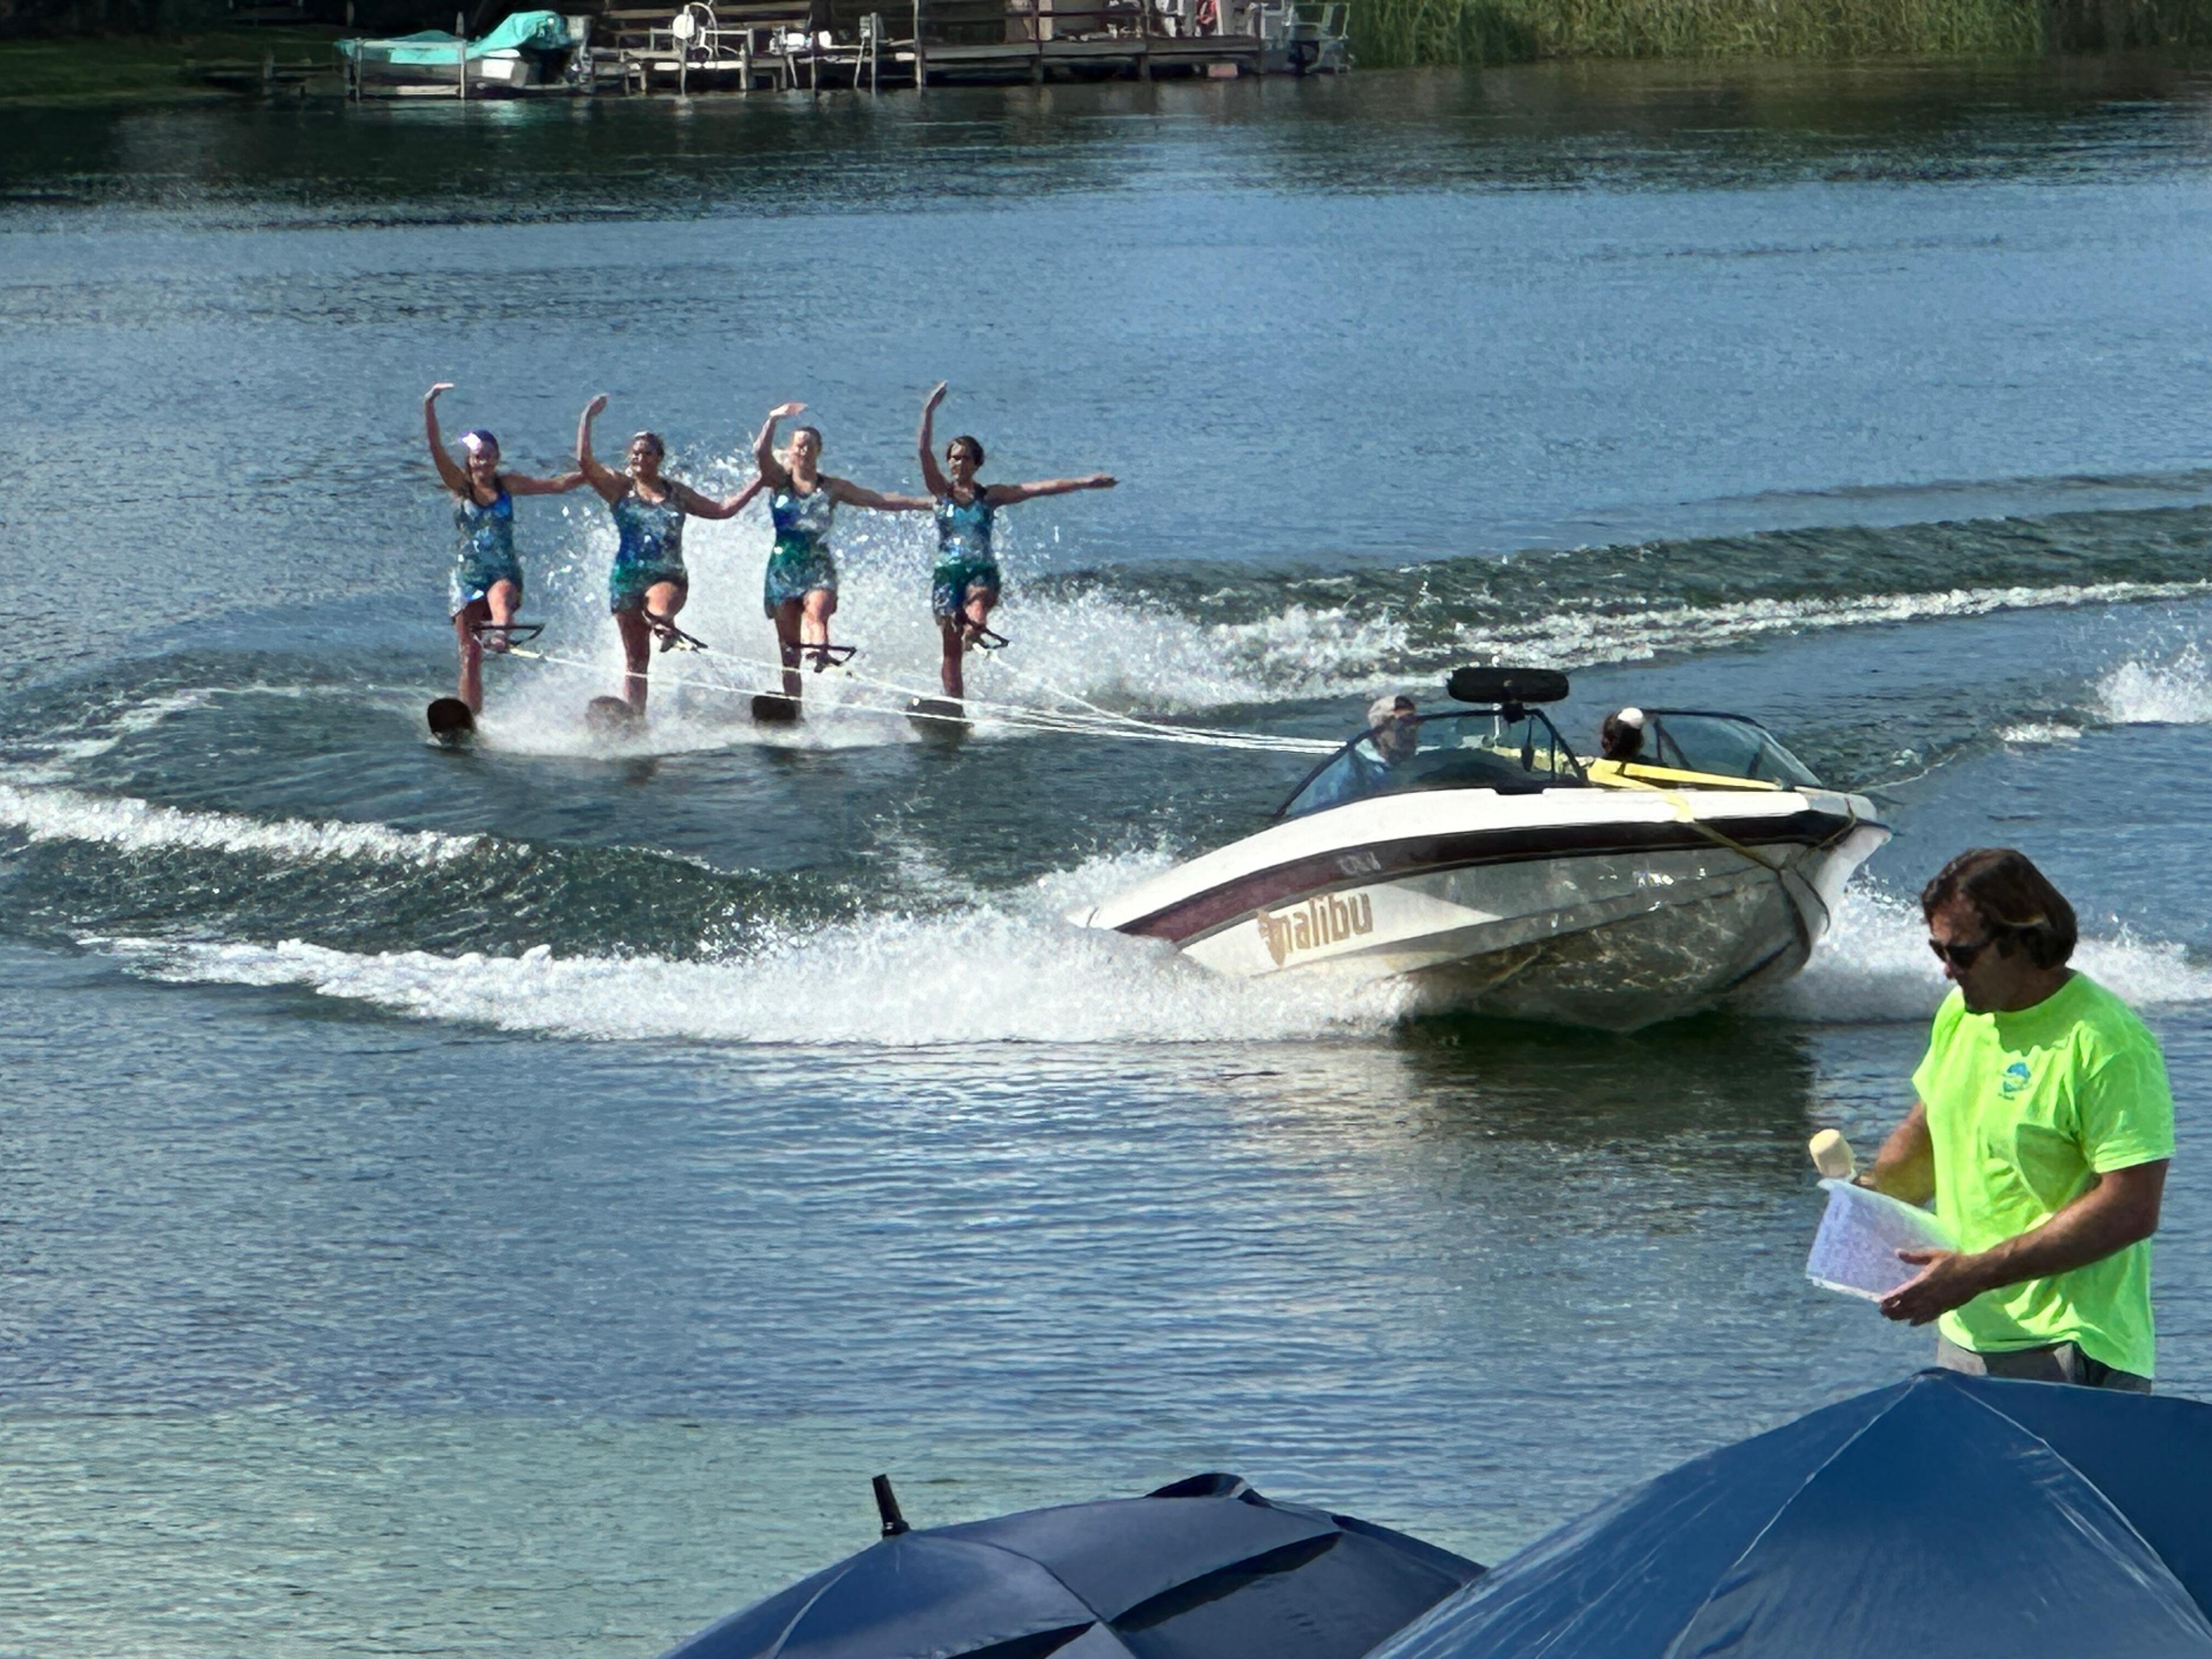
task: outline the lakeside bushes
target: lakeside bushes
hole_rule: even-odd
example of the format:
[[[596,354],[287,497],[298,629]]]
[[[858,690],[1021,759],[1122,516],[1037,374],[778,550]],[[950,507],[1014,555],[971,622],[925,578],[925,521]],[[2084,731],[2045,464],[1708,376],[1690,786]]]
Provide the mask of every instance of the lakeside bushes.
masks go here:
[[[191,30],[222,26],[228,12],[224,0],[0,0],[0,39],[125,35],[170,36]]]
[[[1748,57],[2022,56],[2053,50],[2212,46],[2212,0],[1352,0],[1350,32],[1358,63],[1369,66],[1502,64],[1556,58],[1621,58]]]

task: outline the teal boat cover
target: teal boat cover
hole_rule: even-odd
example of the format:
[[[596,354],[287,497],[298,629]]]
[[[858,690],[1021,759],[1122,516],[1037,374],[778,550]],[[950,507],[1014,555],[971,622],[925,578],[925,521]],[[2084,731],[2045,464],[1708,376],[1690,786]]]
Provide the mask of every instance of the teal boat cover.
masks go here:
[[[562,14],[548,10],[530,10],[514,13],[491,32],[468,43],[465,53],[471,60],[514,49],[563,50],[571,45],[567,22]],[[337,49],[348,58],[356,58],[373,51],[392,64],[451,65],[461,38],[447,32],[430,30],[389,39],[349,39],[337,42]]]

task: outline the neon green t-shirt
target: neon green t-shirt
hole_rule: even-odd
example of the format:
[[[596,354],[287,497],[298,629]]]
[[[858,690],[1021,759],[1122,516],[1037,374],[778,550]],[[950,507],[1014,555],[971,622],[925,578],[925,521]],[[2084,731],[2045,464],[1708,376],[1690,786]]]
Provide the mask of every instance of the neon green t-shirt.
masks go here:
[[[1966,1251],[1980,1251],[2041,1224],[2086,1189],[2091,1176],[2172,1157],[2174,1111],[2158,1042],[2119,999],[2078,972],[2044,1002],[2014,1013],[1968,1014],[1955,988],[1936,1015],[1929,1048],[1912,1079],[1925,1109],[1933,1146],[1937,1214]],[[2154,1334],[2149,1293],[2151,1243],[2146,1239],[2089,1266],[1991,1291],[1942,1317],[1939,1328],[1955,1343],[1976,1352],[1997,1352],[2072,1340],[2092,1359],[2148,1377],[2154,1373]]]

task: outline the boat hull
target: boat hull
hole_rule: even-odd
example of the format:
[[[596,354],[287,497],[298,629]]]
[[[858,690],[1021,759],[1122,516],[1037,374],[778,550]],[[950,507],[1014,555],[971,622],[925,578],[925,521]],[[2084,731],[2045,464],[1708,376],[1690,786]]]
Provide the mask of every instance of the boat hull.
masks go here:
[[[353,60],[360,89],[364,96],[458,96],[462,83],[458,53],[451,62],[392,61],[389,54],[372,48],[359,52]],[[540,66],[520,52],[507,52],[471,58],[468,64],[468,89],[470,96],[490,96],[521,91],[541,83]]]
[[[1850,872],[1888,837],[1863,799],[1811,791],[1751,796],[1714,790],[1628,797],[1579,790],[1501,797],[1484,790],[1363,802],[1280,826],[1176,869],[1073,920],[1169,941],[1210,970],[1243,978],[1291,973],[1358,985],[1401,981],[1414,1012],[1462,1011],[1625,1031],[1683,1015],[1787,978],[1804,966]]]

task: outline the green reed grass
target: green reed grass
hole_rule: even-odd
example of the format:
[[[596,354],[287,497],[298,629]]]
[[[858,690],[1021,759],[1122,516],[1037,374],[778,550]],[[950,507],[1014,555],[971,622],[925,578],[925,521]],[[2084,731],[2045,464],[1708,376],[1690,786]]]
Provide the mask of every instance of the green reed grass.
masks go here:
[[[1552,58],[1710,58],[1731,57],[2024,56],[2069,46],[2202,46],[2212,42],[2212,0],[1352,0],[1350,30],[1357,60],[1364,66],[1498,64]]]

